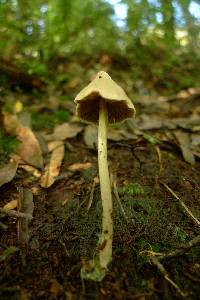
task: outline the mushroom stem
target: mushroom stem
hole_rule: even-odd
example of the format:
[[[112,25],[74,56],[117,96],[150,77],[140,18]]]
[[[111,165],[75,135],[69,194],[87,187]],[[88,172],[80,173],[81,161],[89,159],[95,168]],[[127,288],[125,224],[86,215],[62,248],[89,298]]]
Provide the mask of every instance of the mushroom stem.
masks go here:
[[[102,232],[100,240],[99,252],[99,256],[100,266],[103,268],[107,268],[107,266],[112,259],[112,245],[113,231],[112,208],[112,200],[110,180],[108,167],[107,156],[107,131],[108,117],[106,101],[104,99],[100,99],[99,108],[99,118],[98,141],[98,156],[99,174],[101,194],[102,204]]]

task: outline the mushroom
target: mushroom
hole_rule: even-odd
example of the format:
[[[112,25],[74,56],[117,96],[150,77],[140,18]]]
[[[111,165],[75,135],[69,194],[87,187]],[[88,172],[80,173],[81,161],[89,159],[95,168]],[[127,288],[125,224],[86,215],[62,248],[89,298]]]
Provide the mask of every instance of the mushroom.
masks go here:
[[[116,84],[106,72],[100,71],[92,82],[78,93],[74,101],[77,105],[76,110],[78,117],[85,121],[99,124],[98,125],[98,157],[99,175],[102,205],[102,230],[99,247],[99,264],[102,269],[107,269],[108,264],[112,261],[112,240],[113,236],[112,203],[111,186],[110,182],[107,158],[107,128],[109,123],[113,123],[120,122],[135,115],[135,109],[133,104],[124,91],[120,86]]]

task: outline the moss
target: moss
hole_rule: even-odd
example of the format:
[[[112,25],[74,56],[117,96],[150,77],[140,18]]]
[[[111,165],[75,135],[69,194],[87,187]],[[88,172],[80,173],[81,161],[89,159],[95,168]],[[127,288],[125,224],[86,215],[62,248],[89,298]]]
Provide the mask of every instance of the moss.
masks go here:
[[[68,121],[69,117],[69,112],[65,110],[57,110],[54,112],[55,124],[57,120],[58,124],[60,122],[64,122]]]
[[[145,195],[145,192],[143,188],[140,184],[136,183],[134,184],[130,183],[130,184],[122,188],[123,193],[133,196],[136,195],[141,195],[141,196]]]
[[[92,181],[96,172],[97,171],[93,168],[90,168],[82,171],[82,175],[86,183],[92,183]]]
[[[173,229],[173,233],[174,237],[178,240],[176,241],[185,242],[188,236],[179,226],[175,226]]]
[[[0,132],[0,163],[6,161],[10,153],[12,153],[16,150],[19,143],[19,141],[15,138],[5,134],[1,129]]]
[[[32,118],[32,125],[34,130],[51,129],[58,124],[65,122],[67,122],[69,119],[70,114],[68,111],[62,110],[57,110],[53,112],[40,113],[34,112],[33,111],[31,116]]]
[[[53,128],[54,127],[54,123],[53,120],[52,115],[48,114],[40,114],[36,112],[33,112],[31,116],[32,118],[32,125],[34,130],[49,129]]]

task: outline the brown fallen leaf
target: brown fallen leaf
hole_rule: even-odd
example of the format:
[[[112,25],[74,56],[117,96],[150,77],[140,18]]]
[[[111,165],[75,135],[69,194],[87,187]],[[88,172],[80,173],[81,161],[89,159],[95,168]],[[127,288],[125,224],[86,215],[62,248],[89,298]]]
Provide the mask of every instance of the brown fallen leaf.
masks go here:
[[[17,200],[11,200],[10,202],[6,203],[3,207],[3,208],[8,210],[12,210],[16,208],[17,208],[18,202]]]
[[[23,165],[23,164],[21,165],[20,163],[19,168],[21,168],[28,172],[29,173],[30,173],[37,178],[38,178],[42,175],[41,174],[38,170],[38,169],[32,166],[28,165]]]
[[[193,150],[200,151],[200,135],[198,134],[191,134],[191,146]]]
[[[110,128],[108,130],[108,139],[114,141],[120,141],[124,140],[137,139],[137,136],[128,132],[128,131],[122,129]]]
[[[195,157],[190,148],[190,137],[188,133],[180,131],[176,130],[178,131],[174,131],[175,136],[178,141],[179,144],[181,149],[184,160],[192,165],[196,164],[195,163]]]
[[[37,168],[42,168],[43,166],[43,160],[41,150],[39,143],[31,129],[27,127],[22,127],[22,126],[17,129],[16,135],[17,133],[17,138],[21,141],[21,145],[20,145],[18,150],[17,153],[23,161],[24,161],[28,164],[33,166]]]
[[[19,113],[18,114],[18,119],[20,123],[22,126],[31,128],[31,113],[27,111],[23,110],[25,111],[23,111]]]
[[[46,135],[44,136],[46,140],[46,141],[59,140],[65,140],[69,138],[75,137],[77,134],[83,130],[83,126],[77,123],[63,123],[63,124],[56,126],[54,130],[53,134]]]
[[[51,282],[50,292],[56,297],[62,293],[63,293],[63,289],[64,290],[62,285],[55,279],[52,279]]]
[[[18,211],[19,213],[23,213],[31,216],[32,218],[34,207],[33,199],[33,195],[32,193],[29,189],[25,188],[20,188],[19,193],[20,191],[18,206]],[[30,221],[29,219],[25,218],[19,218],[18,221],[17,225],[18,231],[18,239],[19,243],[22,248],[22,249],[26,249],[28,245],[29,237],[29,230],[28,225]]]
[[[85,126],[84,135],[84,141],[88,148],[93,149],[97,149],[97,137],[98,133],[97,130],[97,126],[93,124],[92,124]],[[137,136],[125,130],[121,129],[113,128],[109,128],[108,131],[108,139],[112,141],[119,141],[131,139],[137,139]]]
[[[85,126],[84,135],[84,141],[88,148],[91,149],[97,149],[97,134],[98,136],[97,126],[93,124],[92,124]]]
[[[41,176],[40,181],[40,185],[45,188],[47,188],[51,186],[54,182],[60,171],[60,169],[64,155],[64,145],[62,142],[62,144],[58,146],[55,148],[54,149],[51,155],[50,162],[45,166],[45,170],[43,175]]]
[[[67,169],[71,171],[85,170],[91,168],[92,166],[93,165],[89,162],[85,162],[87,163],[75,163],[69,166],[68,167]]]
[[[48,146],[48,151],[51,152],[57,148],[58,147],[64,144],[63,143],[62,141],[52,141],[48,143],[47,148]]]
[[[3,113],[4,117],[4,127],[6,132],[10,134],[15,136],[17,131],[20,126],[21,128],[21,124],[17,117],[17,115],[5,112]]]
[[[135,123],[137,128],[141,130],[146,130],[159,129],[163,127],[163,119],[161,117],[153,116],[153,117],[146,114],[142,114],[138,119],[133,122]]]
[[[18,167],[19,161],[18,159],[12,159],[9,163],[0,169],[0,187],[4,184],[10,182],[14,177],[16,173]]]

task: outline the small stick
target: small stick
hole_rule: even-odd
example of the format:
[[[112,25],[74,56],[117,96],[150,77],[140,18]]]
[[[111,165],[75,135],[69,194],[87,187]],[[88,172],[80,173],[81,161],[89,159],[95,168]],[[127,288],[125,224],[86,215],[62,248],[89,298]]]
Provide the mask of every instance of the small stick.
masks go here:
[[[115,181],[113,177],[114,177],[112,173],[111,175],[111,185],[113,188],[113,192],[116,199],[117,200],[121,210],[126,221],[128,222],[128,218],[125,212],[120,199],[117,188],[116,183],[116,179]]]
[[[188,295],[182,291],[181,290],[177,284],[171,279],[170,278],[165,268],[164,267],[155,256],[151,256],[150,259],[151,263],[154,264],[163,276],[177,291],[182,297],[186,297]]]
[[[193,239],[187,243],[183,244],[181,249],[177,249],[172,251],[168,253],[163,253],[155,252],[151,250],[145,250],[140,252],[140,255],[148,256],[150,257],[154,257],[156,256],[158,260],[162,260],[170,258],[173,258],[182,255],[188,251],[188,250],[197,245],[200,243],[200,234]]]
[[[159,146],[156,146],[155,148],[158,156],[159,164],[159,174],[160,176],[163,170],[162,157],[162,156]]]
[[[169,254],[163,254],[158,257],[159,260],[167,259],[168,258],[172,258],[177,256],[182,255],[190,249],[200,243],[200,235],[197,236],[193,239],[187,243],[183,244],[181,249],[177,249],[168,253]]]
[[[96,176],[93,180],[93,181],[92,185],[89,199],[87,209],[88,212],[91,207],[93,201],[94,193],[95,188],[97,184],[97,178]]]
[[[187,215],[188,216],[191,218],[194,224],[200,226],[200,222],[192,213],[188,208],[183,202],[177,195],[167,184],[163,183],[162,183],[165,188],[177,199]]]
[[[28,214],[20,212],[13,210],[9,210],[4,208],[0,208],[0,213],[2,213],[12,217],[21,218],[25,218],[29,220],[31,220],[34,218],[29,214]]]

